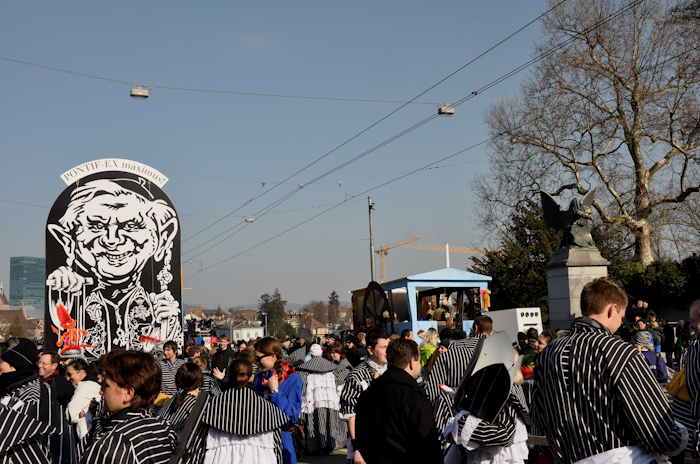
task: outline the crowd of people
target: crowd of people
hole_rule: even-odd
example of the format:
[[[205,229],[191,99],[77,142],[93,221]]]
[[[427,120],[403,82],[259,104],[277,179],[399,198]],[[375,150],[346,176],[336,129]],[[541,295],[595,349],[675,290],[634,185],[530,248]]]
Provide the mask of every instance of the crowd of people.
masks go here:
[[[171,341],[165,343],[160,356],[136,351],[113,351],[92,362],[80,358],[64,359],[24,338],[8,340],[0,354],[0,463],[127,463],[132,464],[295,463],[301,455],[323,455],[346,448],[349,463],[519,463],[523,462],[650,463],[665,456],[675,463],[698,455],[698,422],[700,418],[700,348],[694,334],[700,327],[700,300],[691,305],[688,323],[665,324],[639,302],[629,307],[624,289],[605,277],[586,284],[581,297],[581,315],[568,330],[520,333],[513,344],[504,393],[491,384],[477,407],[473,397],[484,385],[474,383],[476,362],[498,330],[486,313],[476,318],[469,334],[454,328],[388,333],[380,327],[314,339],[280,340],[270,337],[233,343],[223,336],[214,350],[190,343],[182,347]]]

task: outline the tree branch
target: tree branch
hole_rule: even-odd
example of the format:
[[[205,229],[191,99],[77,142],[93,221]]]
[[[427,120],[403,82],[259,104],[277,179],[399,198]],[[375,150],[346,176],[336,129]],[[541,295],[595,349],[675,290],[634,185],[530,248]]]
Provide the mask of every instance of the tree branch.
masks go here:
[[[700,184],[696,185],[698,186],[689,187],[681,191],[678,195],[674,196],[664,196],[657,198],[650,203],[649,208],[653,208],[662,204],[675,203],[681,203],[687,199],[692,194],[700,192]]]

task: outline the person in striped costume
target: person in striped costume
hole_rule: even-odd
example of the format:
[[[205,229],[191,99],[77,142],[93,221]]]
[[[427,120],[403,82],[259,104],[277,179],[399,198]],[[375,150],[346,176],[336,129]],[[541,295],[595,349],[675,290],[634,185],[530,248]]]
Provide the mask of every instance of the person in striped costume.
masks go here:
[[[520,369],[519,356],[511,346],[509,337],[503,333],[490,338],[482,338],[474,354],[476,356],[455,397],[453,408],[459,411],[443,430],[443,435],[451,444],[445,458],[445,464],[512,464],[523,463],[528,457],[529,451],[527,447],[529,416],[521,386],[523,379]],[[504,367],[510,378],[503,378]]]
[[[69,441],[65,453],[61,453],[61,439],[70,437],[69,429],[63,417],[63,409],[58,403],[49,385],[40,381],[36,371],[37,349],[33,342],[27,339],[22,338],[10,340],[10,346],[0,354],[0,463],[21,464],[28,463],[44,464],[62,462],[73,462],[72,446]]]
[[[170,421],[181,429],[177,449],[171,463],[184,464],[210,464],[239,462],[243,463],[252,462],[263,464],[281,464],[283,460],[281,428],[289,422],[289,418],[271,402],[258,395],[252,388],[252,364],[243,360],[234,360],[230,366],[225,391],[217,395],[208,390],[202,389],[193,401],[190,394],[177,411],[168,411],[171,405],[165,405],[163,414],[172,416]]]
[[[197,398],[203,388],[203,373],[197,364],[192,362],[187,362],[180,367],[177,372],[175,377],[175,381],[178,393],[164,404],[163,408],[159,411],[159,418],[167,422],[175,431],[179,437],[193,408]]]
[[[444,430],[450,420],[458,412],[453,409],[453,397],[468,371],[470,363],[474,357],[480,339],[493,333],[493,323],[491,318],[487,316],[478,316],[475,321],[472,336],[459,340],[452,340],[446,352],[440,354],[435,361],[424,382],[426,394],[433,407],[436,424],[439,430]],[[448,444],[443,441],[443,445]]]
[[[699,442],[698,427],[700,420],[700,340],[696,339],[688,345],[681,361],[681,368],[685,368],[685,379],[689,402],[673,397],[671,405],[673,417],[688,429],[689,437],[688,445],[685,453],[697,459]],[[689,322],[696,331],[700,331],[700,300],[695,300],[690,307]],[[684,455],[682,455],[672,461],[682,463]]]
[[[379,377],[386,371],[387,365],[386,352],[389,340],[385,331],[379,327],[370,331],[366,337],[367,347],[369,358],[358,365],[347,378],[340,396],[340,417],[348,421],[349,442],[347,448],[348,459],[363,463],[361,453],[354,449],[353,440],[355,440],[355,408],[361,393],[367,389],[373,380]]]
[[[688,442],[687,429],[673,420],[668,400],[640,353],[631,345],[612,336],[622,325],[628,301],[626,293],[618,284],[607,278],[598,278],[585,285],[580,296],[581,317],[573,320],[570,333],[553,341],[538,358],[536,362],[532,413],[538,428],[544,432],[555,458],[558,462],[571,463],[577,462],[589,464],[614,462],[647,463],[653,462],[656,455],[674,456],[682,452]]]
[[[252,365],[244,360],[234,360],[229,369],[231,370],[226,390],[221,394],[211,399],[205,408],[195,435],[199,435],[203,430],[206,452],[203,461],[188,460],[188,464],[202,463],[207,464],[236,463],[282,464],[284,458],[281,430],[289,423],[289,417],[274,404],[256,393],[251,384]],[[188,451],[200,446],[201,441],[196,437],[192,444],[187,446]]]
[[[468,418],[454,407],[454,396],[469,370],[470,364],[477,353],[480,340],[494,333],[493,320],[487,316],[478,316],[475,321],[471,337],[451,342],[447,351],[439,355],[424,383],[426,393],[433,407],[435,420],[439,430],[443,431],[441,438],[443,448],[447,448],[452,442],[472,451],[487,449],[491,447],[506,448],[510,446],[516,437],[516,433],[522,430],[521,424],[529,424],[529,418],[527,406],[521,384],[512,384],[511,393],[506,404],[493,422],[483,421],[475,423],[469,438],[461,441],[454,439],[455,432],[461,436]],[[472,458],[479,453],[473,453]]]
[[[151,354],[137,351],[128,350],[112,352],[105,357],[103,364],[104,375],[102,386],[105,407],[110,413],[100,428],[93,427],[88,437],[86,450],[81,457],[81,464],[166,464],[175,450],[177,437],[175,431],[166,423],[159,419],[150,416],[149,411],[159,393],[161,372],[158,364]]]
[[[175,377],[177,370],[187,361],[177,358],[178,350],[178,346],[176,342],[172,341],[166,341],[163,346],[163,358],[160,362],[160,369],[162,374],[161,387],[161,391],[166,394],[172,396],[177,393],[177,388],[175,384]]]
[[[304,387],[302,391],[302,422],[304,426],[304,447],[305,453],[311,455],[328,454],[335,449],[342,448],[345,444],[346,429],[341,424],[339,413],[339,399],[334,372],[337,367],[332,361],[324,358],[322,349],[319,344],[313,344],[310,348],[311,359],[298,366],[297,370],[303,381]]]

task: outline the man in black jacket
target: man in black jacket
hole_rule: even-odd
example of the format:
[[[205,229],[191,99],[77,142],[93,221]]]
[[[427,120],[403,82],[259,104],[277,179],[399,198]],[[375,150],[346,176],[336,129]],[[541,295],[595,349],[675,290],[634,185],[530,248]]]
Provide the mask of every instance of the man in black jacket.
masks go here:
[[[212,362],[211,369],[216,368],[222,372],[226,371],[236,357],[236,352],[232,349],[230,340],[228,336],[222,336],[219,340],[219,348],[212,357]]]
[[[367,358],[368,354],[366,347],[363,345],[361,348],[359,340],[355,335],[351,335],[346,338],[345,345],[345,351],[346,357],[352,366],[356,367]]]
[[[72,398],[74,391],[73,385],[69,382],[61,371],[60,366],[60,357],[56,352],[48,350],[44,350],[39,353],[37,361],[38,373],[42,381],[48,383],[52,390],[54,397],[63,408],[66,408]]]
[[[377,378],[361,396],[356,407],[356,438],[353,444],[363,457],[354,460],[356,464],[423,462],[427,463],[442,462],[439,434],[433,416],[432,406],[415,379],[419,376],[421,368],[418,347],[414,341],[398,339],[390,343],[387,351],[388,369],[382,376]]]

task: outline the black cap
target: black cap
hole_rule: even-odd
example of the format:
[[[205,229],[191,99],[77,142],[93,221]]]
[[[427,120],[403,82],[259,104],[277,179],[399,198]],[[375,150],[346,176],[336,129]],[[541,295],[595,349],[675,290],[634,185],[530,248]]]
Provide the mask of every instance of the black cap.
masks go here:
[[[16,338],[9,340],[7,349],[0,354],[0,358],[18,371],[22,371],[30,369],[35,369],[37,360],[38,352],[35,343],[28,339],[24,338]]]

